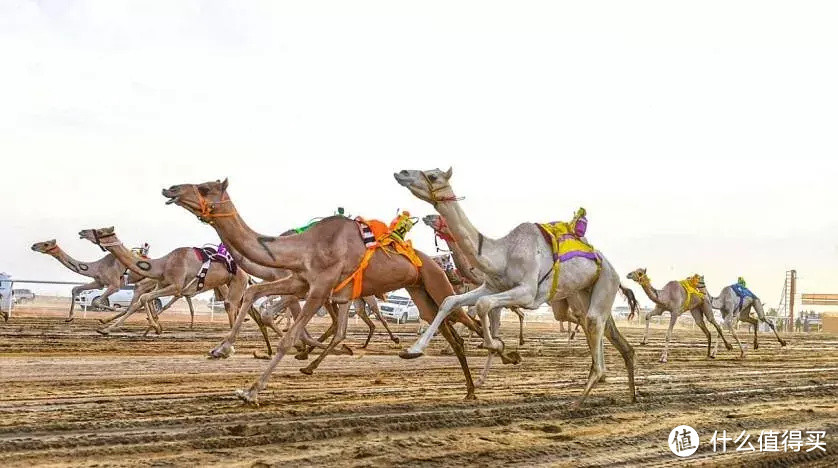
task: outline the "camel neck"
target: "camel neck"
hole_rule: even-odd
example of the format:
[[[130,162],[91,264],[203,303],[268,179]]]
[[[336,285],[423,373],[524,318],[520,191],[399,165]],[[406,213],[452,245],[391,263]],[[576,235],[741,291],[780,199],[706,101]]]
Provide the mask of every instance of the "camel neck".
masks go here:
[[[67,268],[79,274],[90,277],[93,277],[93,273],[86,262],[80,262],[69,255],[59,247],[57,247],[48,253],[52,256]]]
[[[241,268],[249,274],[263,280],[272,280],[276,279],[278,271],[276,268],[266,267],[250,260],[233,247],[227,244],[225,244],[233,259]]]
[[[660,297],[659,291],[652,287],[650,280],[640,284],[647,297],[651,300],[656,304],[661,305],[666,305],[661,302]]]
[[[131,271],[143,277],[159,280],[163,279],[165,271],[165,260],[161,259],[150,259],[142,258],[137,256],[127,248],[115,237],[109,238],[106,244],[102,246],[116,257],[118,261]]]
[[[451,252],[454,264],[461,276],[470,283],[479,285],[483,283],[483,275],[470,264],[461,248],[457,242],[453,241],[454,237],[450,230],[446,230],[443,234],[452,240],[446,242]]]
[[[211,224],[216,230],[223,242],[251,261],[264,267],[281,268],[298,271],[304,268],[301,254],[306,245],[298,239],[299,235],[283,236],[266,236],[258,233],[249,227],[241,217],[230,200],[229,205],[232,210],[233,215],[213,219]]]
[[[438,202],[435,209],[444,217],[454,240],[466,261],[484,271],[491,267],[485,254],[495,247],[496,241],[483,235],[475,228],[462,209],[457,200]]]

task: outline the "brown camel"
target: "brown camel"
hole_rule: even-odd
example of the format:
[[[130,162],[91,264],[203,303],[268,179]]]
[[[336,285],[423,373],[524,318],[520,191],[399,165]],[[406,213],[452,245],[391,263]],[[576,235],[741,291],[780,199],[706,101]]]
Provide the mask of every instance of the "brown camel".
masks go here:
[[[290,270],[288,275],[276,281],[262,283],[248,288],[244,296],[242,307],[246,307],[256,298],[273,294],[283,294],[305,297],[305,304],[299,318],[279,342],[276,355],[258,380],[247,390],[238,390],[237,395],[246,402],[257,404],[259,392],[265,388],[272,372],[300,335],[306,325],[320,307],[338,304],[337,330],[327,348],[317,359],[321,360],[345,338],[348,308],[353,288],[334,289],[342,280],[354,274],[367,252],[356,222],[341,216],[325,218],[301,234],[281,237],[260,235],[248,227],[238,213],[226,191],[227,180],[193,185],[178,185],[162,191],[168,204],[175,203],[196,215],[215,229],[225,244],[231,246],[253,261],[262,265]],[[404,256],[387,252],[379,248],[373,252],[362,278],[355,277],[355,281],[361,281],[359,296],[378,295],[401,288],[406,288],[418,308],[423,319],[430,320],[436,315],[438,304],[454,292],[441,268],[426,255],[417,251],[423,267],[417,268]],[[474,387],[459,337],[452,333],[450,322],[443,322],[439,330],[454,348],[466,379],[467,399],[474,399]],[[234,340],[243,317],[239,317],[228,338],[210,353],[214,356],[223,357],[232,353]],[[450,317],[476,331],[481,328],[460,308]]]
[[[266,267],[250,260],[244,256],[233,247],[227,246],[229,252],[238,265],[251,275],[266,281],[277,281],[290,273],[286,270],[276,268]],[[290,309],[291,315],[296,321],[301,311],[298,298],[292,295],[282,295],[279,303],[274,307],[267,308],[260,314],[262,323],[270,327],[282,338],[283,334],[273,320],[286,309]],[[368,304],[367,300],[371,300],[375,305],[374,311],[382,322],[385,328],[393,341],[398,345],[399,339],[395,337],[381,316],[373,297],[356,300],[356,311],[363,310],[364,306],[357,303]],[[374,333],[375,327],[368,315],[363,313],[359,315],[369,329],[368,337],[362,348],[368,345]],[[314,346],[300,348],[298,359],[306,359]],[[316,341],[322,342],[331,335],[328,331]],[[296,234],[293,230],[284,232],[281,236]],[[303,330],[303,336],[307,338],[307,331]],[[335,326],[334,321],[329,330],[333,330]],[[310,337],[304,341],[311,341]]]
[[[188,247],[177,248],[161,258],[149,259],[139,257],[125,247],[115,234],[113,227],[80,231],[79,236],[103,247],[115,256],[119,261],[133,272],[144,277],[158,281],[158,288],[142,294],[138,300],[140,305],[146,308],[148,319],[160,333],[161,329],[155,318],[151,305],[155,299],[165,296],[191,296],[210,290],[217,290],[223,287],[229,288],[225,297],[225,307],[231,327],[235,321],[234,313],[238,310],[243,293],[249,281],[248,275],[240,268],[234,273],[229,272],[225,266],[217,262],[211,262],[205,277],[203,287],[199,288],[196,278],[204,262],[197,256],[194,248]],[[265,340],[269,353],[272,351],[265,327],[262,323],[259,316],[252,308],[244,309],[256,322]]]
[[[31,246],[31,250],[52,256],[67,268],[81,275],[93,278],[92,282],[72,288],[70,310],[66,322],[72,322],[74,318],[74,311],[75,299],[82,291],[95,289],[106,288],[104,292],[92,302],[92,306],[113,311],[107,304],[107,299],[125,285],[125,279],[123,275],[127,269],[110,253],[102,258],[93,262],[85,262],[79,261],[70,256],[58,246],[55,239],[36,243]],[[132,283],[140,281],[142,277],[129,271],[128,282]]]

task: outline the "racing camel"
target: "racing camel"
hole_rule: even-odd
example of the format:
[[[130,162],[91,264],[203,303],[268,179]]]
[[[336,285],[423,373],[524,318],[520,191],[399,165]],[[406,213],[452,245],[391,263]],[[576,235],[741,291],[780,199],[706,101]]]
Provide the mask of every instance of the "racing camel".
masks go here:
[[[700,291],[702,287],[702,281],[699,275],[680,281],[670,281],[660,290],[654,289],[644,267],[627,274],[627,278],[637,282],[642,288],[646,294],[655,304],[655,308],[646,314],[646,327],[641,346],[646,344],[649,328],[650,317],[662,315],[666,311],[670,311],[670,323],[666,335],[665,345],[660,358],[660,363],[666,363],[668,358],[668,349],[673,328],[679,316],[685,312],[689,311],[693,317],[697,326],[703,331],[707,339],[707,358],[715,358],[716,348],[711,349],[711,334],[704,322],[704,318],[713,325],[729,351],[732,347],[725,338],[719,325],[715,320],[708,297]]]
[[[542,232],[542,227],[533,223],[522,223],[499,240],[485,237],[469,220],[451,186],[452,170],[444,171],[435,169],[430,171],[404,170],[394,174],[395,180],[418,198],[431,204],[445,219],[468,262],[484,274],[485,280],[481,286],[464,294],[449,297],[444,301],[431,325],[414,345],[400,353],[401,357],[409,359],[421,356],[442,321],[454,310],[463,306],[475,306],[482,322],[484,346],[491,352],[504,352],[504,342],[495,338],[490,328],[497,326],[499,315],[495,311],[502,307],[516,307],[534,309],[546,302],[558,300],[558,310],[553,309],[557,319],[574,321],[580,324],[585,332],[592,359],[592,366],[581,398],[574,403],[575,408],[580,406],[592,389],[605,375],[603,336],[607,337],[622,355],[628,371],[628,385],[632,402],[636,401],[634,378],[635,352],[618,330],[611,314],[611,308],[618,290],[621,286],[617,273],[605,257],[598,253],[590,252],[564,260],[558,255],[555,234]],[[546,239],[547,234],[553,236],[553,245]]]
[[[723,288],[719,296],[715,297],[710,296],[705,287],[702,291],[709,297],[712,307],[721,311],[725,325],[737,344],[740,348],[740,358],[744,359],[746,355],[746,347],[739,339],[736,332],[740,320],[749,323],[753,326],[754,334],[753,347],[755,351],[759,347],[757,335],[760,321],[767,324],[773,332],[781,347],[785,347],[788,343],[779,336],[773,321],[765,316],[763,305],[760,299],[744,286],[744,280]],[[756,312],[757,318],[751,317],[750,312],[752,308]]]
[[[265,388],[273,371],[319,308],[332,301],[338,305],[337,331],[319,360],[345,338],[349,302],[357,297],[383,294],[404,287],[416,304],[423,319],[430,320],[437,314],[437,305],[454,292],[443,270],[425,254],[415,251],[422,266],[418,268],[404,255],[386,252],[381,247],[370,251],[365,244],[358,222],[339,216],[325,218],[304,232],[293,236],[266,236],[253,231],[241,218],[227,192],[227,180],[195,185],[191,184],[177,185],[161,191],[168,203],[181,206],[215,229],[224,243],[232,247],[254,262],[267,266],[289,270],[289,274],[281,279],[252,286],[245,293],[242,307],[247,307],[257,297],[280,294],[306,298],[301,315],[279,342],[276,355],[257,381],[247,390],[238,390],[237,395],[246,402],[257,405],[259,392]],[[466,399],[475,399],[474,387],[460,338],[453,331],[449,322],[443,322],[440,331],[454,349],[465,377],[467,390]],[[242,320],[240,316],[227,338],[211,352],[211,356],[224,357],[232,353],[235,337]],[[460,308],[451,318],[477,331],[480,327]],[[349,279],[353,286],[335,291],[336,287]]]
[[[226,287],[225,306],[231,327],[235,320],[234,313],[238,311],[243,293],[250,279],[243,269],[236,268],[230,269],[221,262],[211,261],[206,271],[202,271],[205,260],[199,257],[194,247],[183,247],[175,249],[165,256],[155,259],[139,257],[125,247],[115,234],[113,227],[81,230],[79,236],[106,249],[131,271],[142,277],[152,279],[158,282],[158,288],[142,294],[138,299],[140,306],[145,308],[150,321],[160,334],[160,325],[156,321],[151,306],[156,299],[165,296],[192,296],[207,291]],[[259,316],[252,308],[248,307],[244,312],[253,318],[260,330],[270,354],[271,346],[266,329]]]
[[[78,274],[88,277],[93,278],[93,281],[83,285],[76,286],[72,288],[70,309],[68,317],[65,321],[71,323],[74,319],[74,313],[75,299],[82,291],[96,289],[107,288],[103,293],[92,301],[91,306],[113,311],[112,307],[106,306],[108,297],[117,292],[125,283],[124,275],[126,268],[114,255],[109,253],[102,258],[93,262],[85,262],[77,260],[69,255],[59,247],[55,239],[36,243],[31,246],[31,250],[52,256],[67,268]],[[142,277],[129,271],[128,283],[138,282]]]

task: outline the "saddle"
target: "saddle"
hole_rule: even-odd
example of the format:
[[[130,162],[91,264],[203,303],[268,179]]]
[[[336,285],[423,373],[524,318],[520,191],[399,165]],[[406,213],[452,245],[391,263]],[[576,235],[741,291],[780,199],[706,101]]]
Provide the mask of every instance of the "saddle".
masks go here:
[[[703,300],[705,296],[698,288],[701,282],[701,278],[699,275],[695,275],[680,281],[679,283],[684,289],[687,295],[686,299],[683,306],[683,311],[689,310],[693,297],[697,297],[699,300]]]
[[[747,298],[751,298],[758,301],[758,297],[751,291],[746,287],[738,283],[731,285],[731,288],[736,295],[740,299],[736,309],[737,312],[742,310],[744,303]]]
[[[203,263],[196,277],[198,282],[197,289],[199,291],[203,289],[207,274],[212,263],[214,262],[223,264],[229,273],[235,275],[238,267],[224,244],[221,243],[216,247],[209,245],[199,248],[193,246],[193,250],[196,254],[199,260]]]
[[[415,223],[409,217],[409,213],[403,212],[389,226],[379,220],[367,220],[357,216],[354,220],[357,226],[366,250],[358,267],[354,272],[334,288],[333,292],[338,292],[353,281],[351,300],[359,298],[363,289],[363,274],[375,250],[382,249],[387,253],[394,253],[404,256],[417,268],[422,267],[422,262],[416,253],[410,240],[404,240],[405,235]]]
[[[539,287],[552,273],[553,279],[548,299],[548,303],[552,299],[557,290],[561,263],[565,262],[571,259],[581,257],[594,261],[597,265],[597,277],[601,271],[602,259],[601,254],[594,249],[583,237],[586,231],[587,223],[584,209],[580,208],[573,220],[569,223],[560,221],[536,225],[547,243],[551,247],[553,259],[553,267],[538,282]]]

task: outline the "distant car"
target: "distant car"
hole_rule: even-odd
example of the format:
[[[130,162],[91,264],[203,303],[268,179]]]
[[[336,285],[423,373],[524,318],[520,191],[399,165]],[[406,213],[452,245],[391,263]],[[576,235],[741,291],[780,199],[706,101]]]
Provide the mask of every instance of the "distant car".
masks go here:
[[[400,296],[389,294],[386,301],[379,303],[379,308],[383,317],[387,319],[395,321],[398,323],[415,322],[419,322],[419,313],[418,308],[409,297]]]
[[[134,288],[123,288],[110,296],[107,300],[109,306],[115,309],[119,309],[125,307],[129,307],[134,295]],[[76,304],[85,307],[90,307],[94,300],[98,299],[102,295],[106,289],[97,289],[82,291],[75,299]],[[155,304],[158,309],[169,302],[173,296],[165,296],[155,299]]]
[[[27,289],[14,289],[12,292],[13,302],[16,304],[21,304],[21,303],[34,301],[35,295],[31,290]]]

